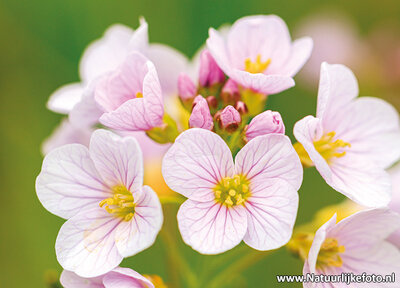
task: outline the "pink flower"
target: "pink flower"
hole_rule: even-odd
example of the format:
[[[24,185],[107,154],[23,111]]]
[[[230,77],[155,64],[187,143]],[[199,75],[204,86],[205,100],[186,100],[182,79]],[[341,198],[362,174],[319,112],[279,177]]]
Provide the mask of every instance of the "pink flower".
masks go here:
[[[100,122],[111,129],[127,131],[139,131],[148,130],[161,125],[164,112],[161,88],[156,70],[152,62],[138,52],[132,52],[126,59],[121,66],[114,71],[105,75],[98,81],[95,91],[95,101],[102,107],[105,112],[100,118]]]
[[[342,65],[330,65],[324,62],[321,67],[321,78],[319,86],[317,113],[316,117],[308,116],[296,123],[294,130],[295,137],[303,145],[295,144],[301,159],[305,165],[314,165],[328,184],[341,193],[363,206],[372,207],[386,206],[390,200],[391,185],[389,176],[384,169],[390,166],[400,158],[400,131],[398,114],[394,108],[386,102],[378,98],[368,97],[356,98],[358,94],[358,87],[356,78],[348,68]]]
[[[302,38],[293,42],[291,41],[287,26],[282,19],[274,15],[267,16],[250,16],[242,18],[235,22],[225,37],[215,30],[210,28],[207,44],[208,49],[221,69],[231,78],[244,87],[265,94],[275,94],[294,86],[294,81],[292,78],[304,64],[310,56],[312,48],[312,40],[309,38]]]
[[[391,177],[392,183],[392,199],[389,205],[389,208],[393,211],[397,213],[400,213],[400,165],[396,165],[396,166],[388,170]],[[400,229],[397,229],[388,239],[389,241],[395,245],[400,249]]]
[[[152,245],[161,227],[163,217],[160,203],[154,191],[149,186],[143,186],[143,163],[141,151],[135,139],[130,137],[122,138],[106,130],[98,130],[92,133],[89,149],[79,144],[69,144],[56,149],[47,154],[43,162],[42,170],[37,178],[36,189],[39,200],[47,210],[60,217],[68,219],[61,228],[56,241],[56,250],[57,258],[63,268],[76,273],[82,277],[94,277],[108,272],[120,264],[123,258],[136,254]]]
[[[237,155],[234,164],[231,152],[226,143],[215,133],[204,129],[194,128],[181,133],[164,157],[162,170],[165,181],[171,189],[189,198],[180,208],[177,216],[180,231],[184,241],[194,249],[203,254],[215,254],[224,252],[236,246],[243,240],[248,245],[258,250],[268,250],[277,248],[287,243],[291,236],[298,206],[298,196],[297,191],[302,183],[302,167],[288,137],[276,134],[257,137],[242,148]]]
[[[62,273],[60,279],[61,284],[66,288],[131,288],[155,288],[151,281],[146,278],[135,271],[128,268],[117,267],[112,270],[104,275],[92,278],[85,278],[81,277],[73,272],[65,270]]]
[[[222,110],[222,112],[218,115],[217,120],[221,128],[226,130],[229,131],[233,131],[237,129],[241,122],[241,118],[240,114],[233,106],[229,105]]]
[[[246,130],[246,137],[248,141],[258,136],[262,135],[273,134],[271,133],[285,134],[285,127],[283,121],[279,112],[275,112],[268,110],[258,115],[252,119],[248,126]]]
[[[223,72],[218,66],[214,59],[211,55],[209,51],[206,49],[201,52],[200,58],[199,79],[199,81],[200,85],[204,87],[208,87],[213,85],[217,83],[223,83],[225,80],[225,76]]]
[[[303,274],[309,273],[329,275],[341,275],[341,273],[352,273],[359,275],[364,273],[369,274],[389,275],[394,272],[397,276],[400,272],[400,251],[394,246],[384,239],[400,226],[400,218],[398,214],[391,212],[387,209],[374,209],[361,211],[346,218],[336,224],[336,214],[316,232],[310,251],[304,265]],[[337,286],[333,284],[319,283],[303,283],[304,287],[348,287],[345,284]],[[358,284],[352,283],[350,287],[368,287],[365,283]],[[378,284],[373,287],[386,287],[391,284],[382,285]],[[398,287],[398,283],[394,285],[390,287]]]
[[[178,79],[178,93],[180,97],[184,102],[193,99],[196,95],[197,91],[197,87],[196,86],[191,79],[187,74],[181,73]]]
[[[214,125],[213,121],[207,101],[205,98],[199,95],[195,98],[194,102],[194,106],[191,114],[189,120],[189,124],[190,128],[195,128],[193,127],[201,128],[209,130],[212,130]]]

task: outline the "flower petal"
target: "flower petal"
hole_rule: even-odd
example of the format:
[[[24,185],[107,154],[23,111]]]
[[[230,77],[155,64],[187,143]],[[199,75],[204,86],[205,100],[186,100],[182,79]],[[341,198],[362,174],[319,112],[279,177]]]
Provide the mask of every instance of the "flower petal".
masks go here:
[[[46,156],[43,162],[42,169],[36,180],[36,191],[39,199],[43,206],[52,213],[60,217],[69,218],[73,216],[85,208],[96,206],[102,200],[109,197],[108,187],[105,186],[90,157],[88,149],[84,146],[80,144],[69,144],[53,150]]]
[[[270,134],[268,135],[258,136],[245,145],[239,152],[235,159],[235,170],[237,174],[244,174],[251,183],[255,182],[256,183],[280,179],[290,184],[297,191],[300,187],[302,182],[303,170],[299,159],[288,137],[280,134]]]
[[[135,271],[131,269],[127,268],[118,267],[113,270],[104,276],[103,284],[107,288],[154,288],[154,285],[146,278]]]
[[[156,193],[148,186],[143,186],[143,192],[135,203],[135,216],[129,221],[123,221],[118,227],[116,233],[116,245],[120,254],[125,257],[132,256],[150,247],[154,243],[158,233],[162,227],[163,217],[161,205]]]
[[[116,24],[108,28],[104,33],[103,37],[91,43],[86,49],[80,61],[80,71],[81,79],[88,83],[89,82],[99,76],[116,68],[123,60],[126,56],[128,49],[128,44],[133,34],[133,30],[127,26]]]
[[[95,277],[108,272],[120,264],[123,258],[119,253],[115,241],[115,230],[122,220],[113,216],[100,207],[97,207],[89,211],[85,210],[71,218],[62,226],[57,237],[56,244],[56,252],[58,261],[64,269],[74,272],[82,277]]]
[[[73,84],[68,84],[61,87],[56,90],[50,97],[47,103],[47,108],[52,111],[63,114],[68,114],[77,103],[81,100],[83,93],[84,87],[79,83],[71,83]]]
[[[290,185],[283,181],[260,181],[260,179],[256,182],[252,181],[250,189],[251,195],[247,200],[245,205],[247,212],[248,229],[243,241],[251,247],[258,250],[270,250],[278,248],[284,245],[290,240],[297,213],[299,198],[296,190]]]
[[[141,190],[143,183],[143,158],[141,150],[138,143],[134,137],[127,137],[123,138],[107,130],[100,129],[93,132],[90,144],[90,154],[97,169],[106,183],[111,187],[117,185],[124,185],[127,189],[133,193]]]
[[[221,181],[223,177],[232,177],[234,170],[232,155],[230,150],[227,145],[220,136],[210,131],[199,128],[192,128],[180,134],[164,157],[162,167],[163,176],[168,186],[173,190],[193,200],[202,201],[213,201],[215,197],[212,191],[216,184]]]
[[[104,288],[103,281],[103,276],[96,277],[92,278],[84,278],[79,276],[73,272],[67,270],[63,270],[60,277],[60,282],[64,288]]]
[[[231,249],[236,246],[242,241],[247,229],[247,223],[246,212],[243,206],[238,206],[229,208],[213,201],[207,202],[201,202],[193,201],[189,199],[182,204],[177,214],[179,228],[184,242],[200,253],[205,254],[216,254],[224,252]]]
[[[325,62],[324,61],[321,65],[320,79],[318,95],[317,112],[316,116],[325,122],[329,123],[332,117],[336,117],[335,113],[339,111],[343,107],[350,103],[350,101],[358,96],[359,92],[357,80],[352,71],[344,65],[336,64],[331,65]]]
[[[283,75],[287,75],[292,77],[297,74],[297,73],[304,65],[310,57],[313,47],[313,40],[309,37],[306,37],[295,40],[292,44],[291,53],[284,66],[280,68],[279,72]]]

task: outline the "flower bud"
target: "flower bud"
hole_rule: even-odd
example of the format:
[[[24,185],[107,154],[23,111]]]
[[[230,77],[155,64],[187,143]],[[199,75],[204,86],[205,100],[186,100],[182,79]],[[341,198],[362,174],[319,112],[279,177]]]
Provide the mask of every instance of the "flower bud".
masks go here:
[[[249,124],[246,129],[246,134],[247,142],[254,138],[261,135],[272,134],[285,134],[285,127],[280,114],[279,113],[268,110],[254,117]]]
[[[200,59],[199,77],[199,81],[200,85],[204,87],[208,87],[213,85],[217,83],[221,83],[225,81],[225,76],[223,72],[219,67],[215,61],[211,54],[208,50],[204,50],[201,54]]]
[[[214,108],[214,109],[218,107],[218,101],[216,97],[214,96],[208,96],[206,99],[209,106],[209,107]]]
[[[235,104],[239,99],[240,101],[240,92],[237,83],[230,79],[228,79],[224,86],[222,90],[221,96],[224,102],[228,104]]]
[[[183,73],[179,75],[178,82],[178,90],[179,96],[183,102],[186,102],[194,98],[196,94],[197,89],[191,78],[186,74]]]
[[[212,130],[214,125],[213,121],[208,104],[205,98],[200,95],[195,98],[195,99],[193,103],[193,109],[189,119],[189,124],[190,128],[201,128],[209,130]]]
[[[218,113],[217,120],[219,124],[220,128],[221,128],[229,132],[234,132],[239,126],[241,122],[241,118],[240,114],[233,106],[229,105],[223,109],[222,112]]]
[[[243,115],[248,113],[248,109],[245,103],[241,101],[237,101],[234,107],[235,107],[236,110],[242,115]]]

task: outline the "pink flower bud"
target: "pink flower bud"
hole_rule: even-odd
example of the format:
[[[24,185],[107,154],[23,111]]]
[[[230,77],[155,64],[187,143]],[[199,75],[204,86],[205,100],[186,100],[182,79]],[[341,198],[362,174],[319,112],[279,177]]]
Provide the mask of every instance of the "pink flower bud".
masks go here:
[[[196,128],[194,127],[210,130],[212,130],[214,125],[212,116],[211,115],[208,104],[205,98],[204,98],[200,95],[194,99],[194,101],[192,113],[189,119],[189,124],[190,128]]]
[[[206,99],[208,103],[209,107],[214,108],[214,109],[218,107],[218,101],[216,97],[214,96],[208,96]]]
[[[232,132],[236,130],[241,122],[241,118],[240,114],[233,106],[229,105],[228,106],[224,108],[222,112],[218,114],[217,119],[218,122],[220,126],[220,128],[224,129],[229,132]]]
[[[234,107],[235,107],[236,110],[242,115],[246,114],[248,113],[248,109],[246,104],[245,103],[241,101],[237,101]]]
[[[285,134],[285,127],[282,119],[279,113],[268,110],[254,117],[248,126],[246,130],[246,137],[248,141],[256,137],[261,135],[272,134]]]
[[[222,90],[221,96],[224,102],[226,103],[235,104],[240,98],[240,92],[238,86],[236,82],[230,79],[228,79],[225,84]]]
[[[179,75],[178,82],[178,91],[179,95],[183,102],[185,102],[192,99],[196,96],[196,92],[197,90],[196,86],[191,79],[187,74],[183,73]]]
[[[199,81],[200,85],[204,87],[208,87],[214,85],[212,84],[221,83],[225,81],[225,76],[224,74],[215,61],[208,50],[204,50],[201,54],[200,58]]]

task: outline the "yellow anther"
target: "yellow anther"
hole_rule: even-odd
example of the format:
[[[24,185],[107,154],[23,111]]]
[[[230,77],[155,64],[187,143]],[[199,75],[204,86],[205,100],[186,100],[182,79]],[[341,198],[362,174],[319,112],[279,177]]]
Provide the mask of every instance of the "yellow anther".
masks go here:
[[[228,206],[232,206],[233,204],[233,202],[230,196],[228,196],[225,201],[224,203],[228,205]]]
[[[343,261],[339,254],[345,252],[345,248],[343,245],[339,245],[337,239],[331,238],[327,238],[323,243],[321,246],[320,251],[318,255],[317,262],[317,266],[319,267],[330,266],[336,267],[340,267],[343,265]]]
[[[235,175],[232,177],[226,177],[222,178],[220,183],[218,183],[214,189],[215,198],[216,202],[220,203],[227,206],[231,206],[242,205],[245,201],[250,195],[249,186],[249,182],[244,175]]]
[[[242,186],[242,191],[243,193],[247,193],[249,190],[249,189],[248,185],[244,184]]]
[[[236,195],[236,191],[232,189],[230,190],[228,191],[230,192],[228,192],[231,197],[232,195],[232,197]]]
[[[235,175],[233,179],[234,180],[234,184],[235,186],[239,186],[241,181],[240,180],[240,176],[239,175]]]
[[[117,217],[120,217],[127,221],[131,220],[134,215],[135,209],[135,205],[132,193],[123,185],[117,185],[112,188],[113,195],[109,198],[102,200],[99,204],[100,207],[106,206],[104,208],[108,213],[112,214]]]
[[[262,73],[267,69],[271,62],[271,58],[269,58],[264,62],[262,62],[260,53],[258,54],[255,61],[253,62],[250,58],[246,58],[245,61],[245,71],[249,72],[250,73]]]
[[[225,177],[221,180],[223,181],[223,185],[225,188],[229,188],[231,178],[229,177]]]
[[[215,196],[216,198],[220,198],[221,196],[222,191],[220,190],[216,190],[215,192]]]
[[[136,98],[143,98],[143,94],[141,92],[137,92],[136,94]]]
[[[245,200],[242,198],[241,194],[240,194],[236,196],[236,204],[239,205],[243,204]]]

